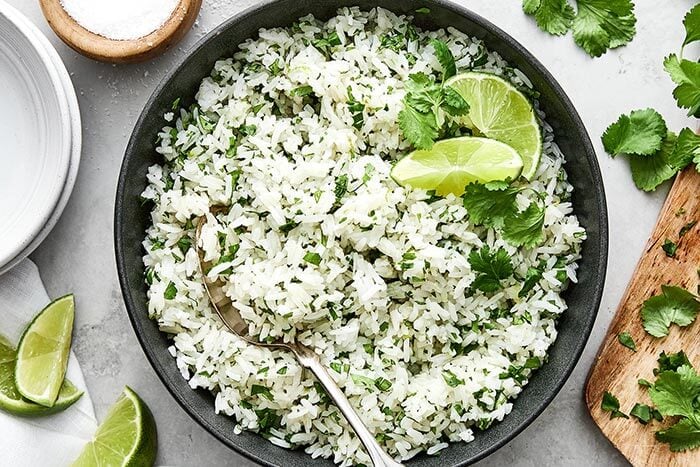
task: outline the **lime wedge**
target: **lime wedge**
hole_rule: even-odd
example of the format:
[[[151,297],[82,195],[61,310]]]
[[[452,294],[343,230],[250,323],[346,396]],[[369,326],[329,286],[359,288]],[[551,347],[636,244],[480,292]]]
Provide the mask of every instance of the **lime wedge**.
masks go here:
[[[518,151],[523,161],[522,176],[530,180],[535,174],[540,160],[542,149],[542,137],[539,125],[532,106],[525,96],[507,81],[493,74],[472,72],[455,75],[445,83],[456,90],[471,106],[468,115],[462,118],[462,124],[472,127],[485,136],[506,143]]]
[[[49,415],[65,410],[76,402],[84,393],[79,390],[68,380],[64,380],[60,390],[55,404],[51,407],[46,407],[32,402],[22,397],[15,387],[14,376],[16,356],[16,352],[12,346],[7,340],[0,336],[0,409],[15,415],[30,417],[35,417]]]
[[[517,151],[506,144],[490,139],[478,137],[461,137],[438,141],[428,150],[416,150],[399,161],[391,171],[392,178],[399,184],[427,190],[434,190],[439,195],[453,194],[457,196],[461,195],[467,185],[473,182],[484,183],[499,180],[514,179],[519,176],[523,167],[523,162]]]
[[[121,396],[110,409],[104,421],[99,427],[93,439],[84,448],[77,460],[73,462],[72,467],[142,466],[153,466],[156,460],[157,448],[157,432],[155,422],[150,411],[143,401],[129,387],[125,387]]]
[[[39,313],[29,325],[21,338],[17,352],[17,359],[15,369],[15,382],[17,389],[22,396],[32,401],[47,407],[52,407],[55,403],[64,379],[69,353],[74,316],[74,300],[72,295],[67,295],[52,302]]]

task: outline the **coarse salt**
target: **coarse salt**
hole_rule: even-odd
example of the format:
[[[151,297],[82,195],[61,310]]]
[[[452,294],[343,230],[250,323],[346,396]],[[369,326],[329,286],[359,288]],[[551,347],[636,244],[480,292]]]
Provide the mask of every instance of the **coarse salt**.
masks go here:
[[[69,15],[87,30],[110,39],[119,40],[133,40],[149,35],[160,27],[171,17],[180,0],[122,0],[118,2],[111,0],[61,0],[62,6]]]

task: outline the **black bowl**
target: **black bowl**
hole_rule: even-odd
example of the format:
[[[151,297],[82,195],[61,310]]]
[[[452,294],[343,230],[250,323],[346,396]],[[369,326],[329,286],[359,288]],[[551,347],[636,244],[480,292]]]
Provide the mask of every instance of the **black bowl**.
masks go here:
[[[254,433],[233,434],[234,420],[214,413],[212,395],[205,390],[192,390],[182,377],[167,349],[169,340],[148,317],[141,241],[150,222],[149,207],[142,205],[139,196],[146,186],[146,168],[161,161],[155,150],[156,135],[163,124],[162,116],[176,98],[181,97],[184,104],[192,102],[201,79],[208,75],[217,59],[232,55],[240,42],[257,34],[258,28],[288,26],[300,17],[310,13],[327,20],[341,6],[357,5],[365,9],[380,6],[398,13],[411,14],[418,8],[429,6],[430,14],[416,14],[416,24],[426,30],[452,26],[468,34],[484,40],[490,50],[496,51],[526,74],[541,94],[540,103],[554,129],[557,142],[568,158],[566,168],[575,189],[573,198],[574,210],[588,233],[583,249],[578,282],[565,293],[569,308],[559,322],[559,336],[550,351],[549,362],[537,371],[516,401],[511,414],[485,431],[476,433],[474,442],[452,444],[436,458],[422,455],[408,463],[414,466],[454,466],[472,463],[495,451],[521,431],[540,414],[560,390],[581,355],[594,323],[602,294],[606,270],[608,225],[604,189],[595,154],[584,126],[568,97],[543,65],[510,36],[471,11],[444,1],[406,0],[278,0],[256,6],[230,19],[203,38],[160,84],[148,102],[136,125],[127,148],[119,179],[115,210],[115,240],[119,279],[129,315],[138,338],[150,362],[167,388],[183,408],[198,422],[227,446],[262,464],[288,467],[308,465],[312,459],[302,452],[280,449]],[[329,466],[332,461],[316,461]]]

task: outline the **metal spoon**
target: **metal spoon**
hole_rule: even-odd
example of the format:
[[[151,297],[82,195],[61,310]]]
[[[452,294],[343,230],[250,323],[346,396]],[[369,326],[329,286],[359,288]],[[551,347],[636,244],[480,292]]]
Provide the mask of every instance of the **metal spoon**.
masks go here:
[[[204,253],[200,247],[200,239],[202,227],[206,224],[206,217],[202,217],[197,227],[195,237],[195,246],[198,256],[200,269],[205,287],[213,308],[223,322],[231,331],[250,344],[257,346],[291,351],[303,367],[309,369],[319,381],[349,423],[364,446],[375,467],[397,467],[401,465],[385,452],[364,424],[340,388],[333,379],[326,368],[321,362],[318,355],[311,349],[296,341],[288,343],[279,340],[271,343],[258,341],[255,337],[250,335],[248,326],[230,300],[223,291],[223,283],[220,279],[212,280],[205,273],[212,264],[204,261]],[[225,212],[230,208],[223,206],[215,206],[209,210],[213,214]]]

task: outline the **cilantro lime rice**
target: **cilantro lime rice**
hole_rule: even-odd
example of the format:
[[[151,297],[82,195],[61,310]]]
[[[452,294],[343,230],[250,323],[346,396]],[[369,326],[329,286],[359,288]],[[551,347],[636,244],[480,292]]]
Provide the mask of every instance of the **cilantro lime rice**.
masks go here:
[[[313,457],[326,457],[344,465],[370,462],[353,432],[310,373],[303,371],[290,353],[250,346],[225,328],[209,305],[198,267],[193,234],[201,216],[207,216],[200,245],[215,265],[207,275],[226,280],[226,292],[259,339],[296,339],[317,351],[370,430],[392,455],[405,460],[424,450],[433,455],[453,442],[471,442],[476,432],[505,417],[533,371],[546,361],[548,348],[556,339],[556,319],[567,309],[561,293],[575,277],[584,232],[572,210],[563,156],[554,141],[551,127],[542,119],[543,157],[534,178],[517,182],[512,198],[518,211],[542,214],[542,231],[519,247],[503,238],[502,228],[478,224],[460,196],[439,197],[430,192],[397,185],[389,176],[392,164],[412,150],[397,122],[409,75],[422,72],[439,80],[441,67],[429,39],[443,40],[455,57],[457,71],[478,70],[499,74],[531,96],[537,96],[526,77],[481,43],[456,30],[420,31],[408,19],[379,8],[367,12],[347,7],[325,23],[308,15],[289,28],[261,30],[258,38],[244,42],[233,58],[220,60],[202,82],[193,105],[183,108],[176,102],[159,137],[158,151],[164,163],[150,168],[144,198],[153,201],[152,222],[144,244],[150,315],[172,339],[171,353],[192,388],[206,388],[216,396],[213,410],[236,418],[237,430],[253,430],[282,448],[302,447]],[[228,214],[210,215],[210,205],[231,205]]]

